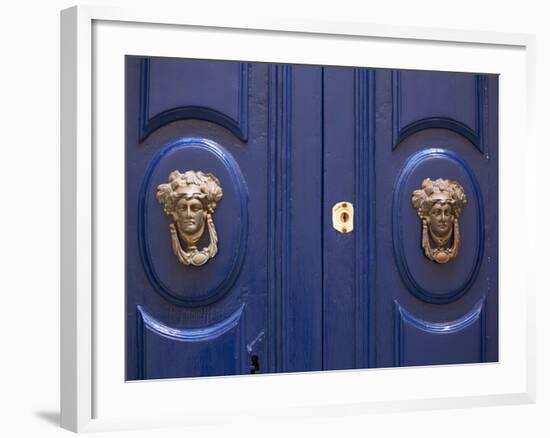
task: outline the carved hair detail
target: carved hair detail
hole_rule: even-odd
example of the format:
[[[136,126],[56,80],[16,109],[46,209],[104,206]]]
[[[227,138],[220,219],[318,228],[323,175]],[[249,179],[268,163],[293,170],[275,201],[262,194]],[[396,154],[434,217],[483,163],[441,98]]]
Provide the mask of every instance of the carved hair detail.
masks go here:
[[[422,181],[422,189],[413,191],[412,201],[413,207],[417,209],[418,216],[422,219],[427,216],[431,208],[436,202],[441,201],[442,195],[448,198],[448,202],[452,207],[456,218],[459,217],[467,202],[465,193],[463,187],[457,182],[439,178],[435,181],[427,178]]]
[[[172,214],[175,210],[176,205],[179,199],[185,196],[189,198],[189,193],[179,190],[185,187],[192,185],[196,186],[200,191],[192,196],[193,197],[201,200],[205,208],[209,213],[213,213],[214,209],[223,196],[223,192],[219,181],[215,176],[210,173],[204,173],[200,171],[187,171],[181,174],[177,169],[170,173],[167,184],[162,184],[158,186],[156,196],[158,201],[163,207],[165,214]]]

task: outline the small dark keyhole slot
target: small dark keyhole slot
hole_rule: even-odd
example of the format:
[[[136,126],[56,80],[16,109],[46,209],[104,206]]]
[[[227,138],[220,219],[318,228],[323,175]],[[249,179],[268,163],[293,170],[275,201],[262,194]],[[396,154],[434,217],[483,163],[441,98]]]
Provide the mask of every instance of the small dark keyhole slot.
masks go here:
[[[347,212],[343,212],[341,215],[341,220],[344,224],[345,223],[348,221],[349,217],[348,213]]]
[[[258,355],[252,355],[251,358],[251,363],[250,374],[255,374],[259,372],[260,370],[259,359]]]

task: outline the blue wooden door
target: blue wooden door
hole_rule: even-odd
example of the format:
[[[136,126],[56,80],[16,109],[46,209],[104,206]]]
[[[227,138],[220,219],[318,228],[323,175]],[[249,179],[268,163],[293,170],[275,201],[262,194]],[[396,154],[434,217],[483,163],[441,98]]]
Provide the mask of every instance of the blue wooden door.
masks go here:
[[[332,369],[485,362],[498,361],[498,144],[497,131],[498,76],[492,75],[326,67],[324,71],[324,304],[324,368]],[[460,244],[455,257],[446,261],[428,257],[422,241],[427,237],[430,250],[436,248],[429,230],[425,233],[418,206],[413,205],[413,194],[426,198],[426,207],[442,186],[459,187],[451,201],[462,205],[454,235],[459,230]],[[331,208],[337,201],[353,201],[356,213],[353,233],[341,234],[331,228]]]
[[[496,206],[496,77],[473,75],[255,63],[128,57],[126,65],[126,152],[127,380],[485,361],[497,361]],[[455,260],[439,264],[427,258],[421,245],[422,226],[410,198],[426,178],[460,180],[468,200],[460,219],[461,246]],[[341,234],[332,225],[332,207],[342,200],[354,206],[353,231]]]

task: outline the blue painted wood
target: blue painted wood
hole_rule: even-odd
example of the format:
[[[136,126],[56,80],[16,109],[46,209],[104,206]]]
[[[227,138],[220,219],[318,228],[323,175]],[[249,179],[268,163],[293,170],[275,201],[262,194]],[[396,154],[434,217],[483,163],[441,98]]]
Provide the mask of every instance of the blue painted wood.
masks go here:
[[[250,133],[245,142],[240,134],[215,120],[201,117],[186,118],[186,106],[180,107],[182,116],[158,126],[143,138],[140,134],[142,106],[143,58],[127,56],[126,99],[127,117],[126,136],[126,275],[127,379],[171,377],[248,373],[252,356],[259,356],[261,372],[268,372],[268,299],[267,282],[268,238],[266,221],[268,205],[267,112],[263,110],[251,112],[246,119]],[[153,197],[158,185],[173,168],[211,171],[223,181],[224,196],[214,214],[219,240],[219,252],[211,262],[194,270],[178,263],[169,247],[168,220]],[[183,331],[208,330],[221,321],[226,321],[242,307],[247,321],[225,335],[190,344],[182,338],[168,339],[145,327],[137,306],[164,326]],[[267,65],[254,64],[247,79],[246,99],[254,102],[255,108],[266,108],[268,99],[267,86]],[[191,82],[177,92],[181,101],[178,105],[213,106],[213,98],[207,86],[195,87]],[[217,110],[229,112],[226,116],[233,118],[236,113],[230,113],[244,94],[231,92],[230,102],[220,100]],[[161,99],[174,92],[161,81],[153,80],[147,89]],[[183,78],[193,62],[172,63],[170,69],[179,69]],[[154,266],[158,281],[151,274],[149,265]],[[160,280],[167,287],[163,294],[159,286]],[[235,80],[239,75],[230,76],[230,83],[236,84]],[[147,251],[139,242],[147,239]],[[195,357],[185,363],[186,354]],[[186,93],[192,88],[191,100]],[[140,211],[140,195],[143,207]]]
[[[245,142],[248,137],[248,86],[249,64],[219,61],[184,60],[165,58],[142,58],[140,77],[140,122],[139,127],[141,140],[157,129],[173,121],[187,119],[199,119],[211,121],[227,128]]]
[[[403,281],[411,292],[419,298],[430,303],[448,303],[461,297],[475,282],[482,262],[485,243],[484,222],[484,207],[480,189],[477,179],[467,162],[454,152],[443,149],[430,148],[421,150],[410,157],[399,174],[394,189],[392,223],[393,239],[396,263]],[[462,240],[459,256],[453,262],[433,267],[434,263],[426,258],[422,258],[418,264],[418,243],[416,239],[407,238],[409,233],[421,234],[421,224],[415,210],[411,208],[411,193],[421,186],[423,179],[428,177],[435,179],[442,177],[460,182],[467,193],[467,205],[460,219],[461,229],[467,233],[461,232]],[[410,258],[417,263],[409,263]]]
[[[400,71],[358,68],[127,57],[126,196],[127,266],[127,379],[134,379],[397,366],[498,361],[498,77],[490,75]],[[201,268],[180,265],[170,251],[168,220],[154,198],[155,190],[173,168],[210,171],[220,178],[225,194],[214,215],[220,241],[218,255]],[[467,190],[468,204],[461,218],[462,245],[458,258],[445,266],[426,260],[420,245],[421,226],[409,198],[424,177],[456,178]],[[343,200],[355,205],[354,232],[340,235],[332,226],[331,206]]]
[[[498,181],[496,153],[497,146],[497,76],[490,76],[443,73],[406,72],[408,92],[400,92],[400,107],[396,107],[394,79],[405,72],[378,70],[376,74],[376,163],[383,163],[384,174],[376,173],[376,284],[375,288],[377,347],[376,366],[398,366],[493,361],[498,361],[498,308],[497,269],[498,252],[495,223],[497,215]],[[413,190],[420,187],[422,179],[427,177],[455,178],[466,188],[468,203],[460,220],[462,243],[458,257],[446,265],[439,265],[425,258],[421,245],[421,224],[409,200]],[[450,119],[460,122],[470,130],[470,134],[447,123]],[[397,125],[395,116],[401,111],[409,115]],[[408,131],[402,127],[418,122],[418,129]],[[454,326],[452,334],[435,328]],[[482,314],[471,312],[484,302]],[[429,91],[428,82],[433,80],[433,91]],[[484,354],[479,353],[483,345]]]
[[[357,139],[358,143],[355,149],[355,128],[365,126],[360,123],[363,113],[354,107],[353,103],[358,92],[359,84],[354,70],[327,66],[324,70],[324,165],[323,185],[324,189],[323,210],[323,315],[323,369],[344,369],[355,368],[358,363],[355,346],[363,333],[356,325],[359,318],[359,309],[356,304],[364,299],[355,274],[356,234],[352,233],[344,234],[337,233],[332,227],[332,208],[334,204],[344,201],[357,205],[358,197],[355,191],[355,181],[358,176],[355,171],[355,150],[362,151],[364,146],[363,137]],[[342,174],[339,169],[348,169]],[[362,165],[359,170],[367,170]]]
[[[374,207],[375,167],[374,152],[375,148],[374,129],[374,94],[375,70],[325,67],[324,72],[324,249],[324,313],[323,317],[324,339],[324,369],[364,368],[373,365],[375,356],[374,309],[374,295],[373,291],[375,270],[374,261],[375,236]],[[340,234],[332,227],[332,206],[341,200],[353,203],[356,213],[353,233]]]
[[[485,137],[487,100],[487,76],[462,73],[452,73],[412,71],[404,71],[394,70],[392,74],[392,89],[393,148],[397,147],[405,138],[424,129],[441,128],[452,130],[464,136],[483,154],[486,146],[484,141]]]
[[[245,328],[244,305],[225,320],[218,322],[207,327],[190,329],[169,327],[145,311],[142,307],[138,305],[138,326],[140,342],[138,346],[138,358],[139,379],[154,379],[182,377],[198,377],[206,375],[229,375],[242,374],[248,371],[245,350]]]
[[[269,65],[268,80],[268,113],[268,158],[269,162],[268,173],[268,214],[267,218],[268,226],[268,280],[269,308],[268,313],[269,347],[268,368],[279,373],[283,369],[282,360],[282,341],[283,337],[282,324],[282,306],[283,302],[281,270],[282,250],[282,233],[281,224],[283,199],[282,194],[283,183],[280,172],[282,153],[288,142],[288,138],[285,134],[289,131],[290,119],[290,112],[286,110],[290,88],[289,71],[288,66],[280,65]]]
[[[175,303],[190,306],[200,306],[209,304],[218,299],[231,288],[240,271],[247,247],[248,229],[248,189],[238,165],[232,156],[219,145],[207,139],[190,137],[185,137],[165,146],[152,159],[145,173],[139,196],[139,247],[145,271],[152,286],[167,299]],[[166,257],[171,251],[171,242],[169,227],[171,221],[159,206],[156,196],[156,187],[166,182],[169,174],[175,169],[197,169],[214,174],[220,181],[224,195],[215,212],[214,219],[218,235],[224,236],[224,245],[219,246],[218,255],[207,264],[198,268],[193,266],[182,266],[175,257]],[[209,238],[207,232],[199,242],[199,247],[207,247]],[[233,221],[219,221],[217,217],[222,217],[232,215]],[[164,230],[164,234],[158,230]]]
[[[282,326],[281,351],[281,372],[312,371],[322,369],[322,256],[322,156],[320,152],[322,148],[322,71],[321,67],[301,66],[287,66],[283,70],[285,84],[283,102],[286,129],[282,133],[282,144],[280,168],[281,188],[281,214],[280,218],[281,236],[281,322]]]
[[[486,333],[485,312],[486,306],[483,299],[470,311],[457,320],[440,322],[433,322],[422,319],[412,314],[395,302],[395,366],[413,366],[429,364],[452,364],[486,362]]]

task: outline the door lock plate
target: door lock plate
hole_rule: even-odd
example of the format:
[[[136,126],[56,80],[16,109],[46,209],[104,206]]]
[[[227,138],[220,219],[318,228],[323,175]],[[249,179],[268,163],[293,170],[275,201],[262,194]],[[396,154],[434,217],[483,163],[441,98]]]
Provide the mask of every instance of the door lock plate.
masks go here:
[[[213,174],[190,170],[183,172],[174,169],[169,175],[167,184],[160,184],[157,188],[156,198],[162,206],[165,213],[172,218],[172,223],[169,225],[172,243],[172,249],[179,262],[185,265],[201,266],[216,255],[218,250],[218,239],[213,218],[214,210],[222,198],[223,192],[219,181]],[[210,236],[210,244],[201,250],[197,247],[198,241],[207,229]],[[182,241],[187,245],[186,250],[182,246]]]
[[[348,233],[353,231],[354,213],[353,204],[347,201],[343,201],[335,204],[332,209],[333,227],[341,233]]]

